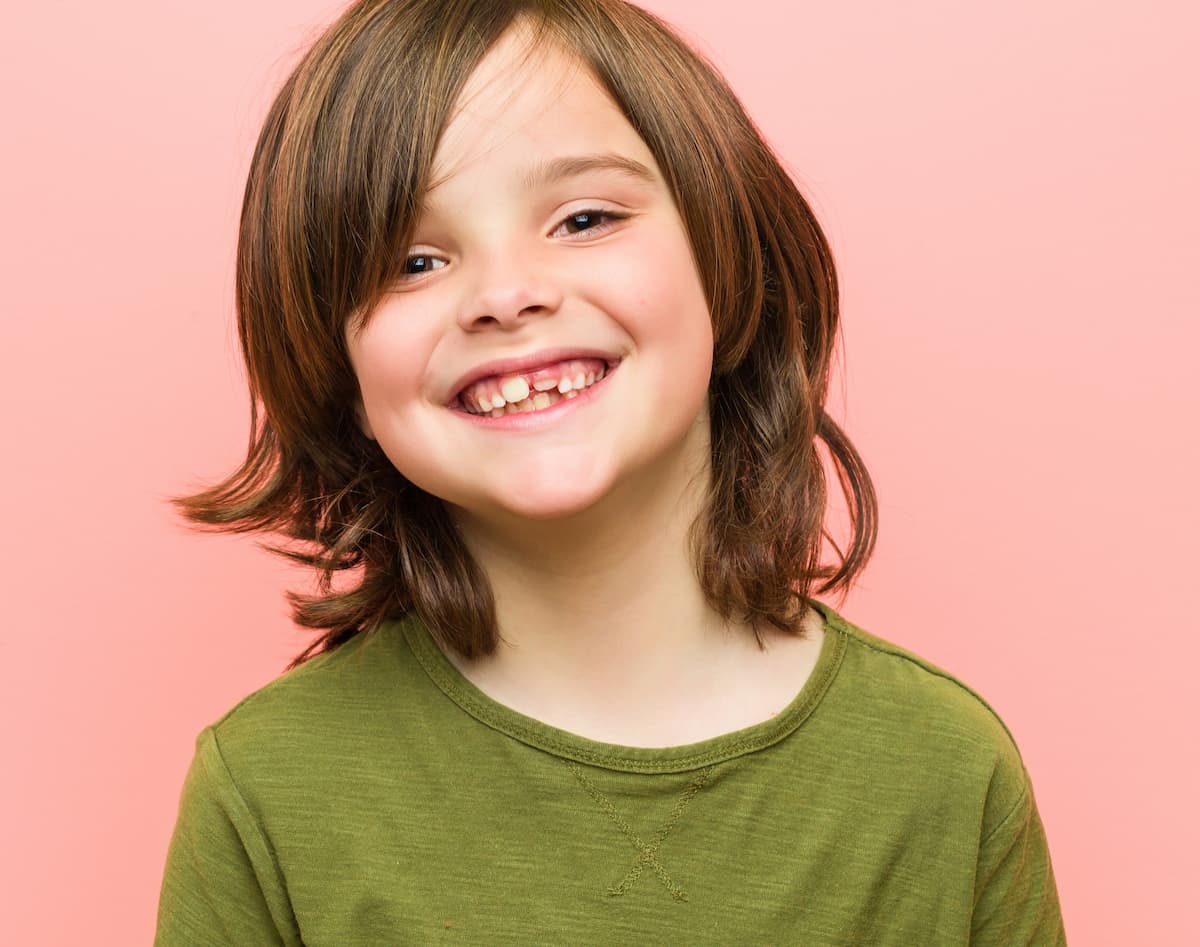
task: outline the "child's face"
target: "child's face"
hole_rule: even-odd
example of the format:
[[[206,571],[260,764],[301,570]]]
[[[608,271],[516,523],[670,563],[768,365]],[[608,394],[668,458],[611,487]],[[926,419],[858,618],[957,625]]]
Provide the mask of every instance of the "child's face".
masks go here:
[[[682,468],[708,459],[707,390],[714,351],[710,315],[684,227],[661,173],[646,145],[585,68],[555,49],[518,62],[525,44],[510,32],[473,73],[436,153],[433,180],[405,267],[408,273],[373,312],[361,332],[347,331],[349,352],[362,394],[360,421],[400,472],[422,489],[484,519],[561,517],[590,508],[623,486],[635,494],[646,487],[671,489]],[[547,349],[584,349],[618,366],[595,388],[558,401],[557,385],[549,407],[498,419],[466,412],[455,402],[465,376],[492,360],[534,355]],[[548,177],[536,174],[560,159],[604,155],[639,164],[647,176],[601,166]],[[474,395],[494,398],[502,385],[509,398],[521,395],[521,385],[507,372]],[[562,369],[522,379],[531,388],[563,375]]]

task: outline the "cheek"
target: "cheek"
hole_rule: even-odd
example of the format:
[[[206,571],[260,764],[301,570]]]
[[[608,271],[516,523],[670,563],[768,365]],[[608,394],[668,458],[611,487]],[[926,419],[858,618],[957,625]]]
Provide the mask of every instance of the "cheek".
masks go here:
[[[714,348],[712,324],[704,289],[685,240],[663,241],[656,253],[647,256],[639,303],[643,334],[647,342],[664,346],[679,385],[689,388],[707,388]]]
[[[445,459],[430,447],[438,443],[436,414],[424,409],[430,405],[423,386],[427,366],[437,337],[433,325],[423,324],[412,308],[385,304],[377,310],[359,335],[347,340],[352,366],[358,380],[369,436],[373,437],[396,469],[417,486],[433,495],[442,495]]]
[[[369,415],[380,410],[396,411],[416,399],[420,389],[420,366],[423,362],[426,341],[411,330],[415,327],[403,318],[403,313],[384,309],[377,312],[360,335],[350,343],[351,361],[359,383],[364,405]]]
[[[615,271],[607,271],[611,304],[607,307],[631,338],[638,362],[638,376],[653,396],[643,403],[652,406],[653,423],[661,435],[669,439],[683,437],[706,412],[713,357],[713,330],[707,300],[685,236],[669,229],[652,235],[623,258],[623,265]]]
[[[636,244],[623,248],[621,259],[616,265],[600,268],[609,291],[622,297],[625,305],[613,307],[628,321],[631,335],[657,339],[670,339],[673,345],[683,345],[698,352],[712,351],[712,327],[703,288],[684,234],[673,227],[646,229]]]

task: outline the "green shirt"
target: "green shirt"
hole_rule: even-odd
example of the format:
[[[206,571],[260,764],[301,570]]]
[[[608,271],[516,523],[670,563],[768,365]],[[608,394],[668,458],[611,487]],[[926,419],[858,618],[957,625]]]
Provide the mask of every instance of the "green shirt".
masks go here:
[[[845,621],[827,605],[817,603],[827,628],[816,668],[788,706],[766,722],[696,743],[664,748],[628,747],[594,741],[530,718],[488,697],[454,668],[415,616],[392,622],[310,661],[252,694],[199,735],[166,864],[155,943],[165,945],[549,944],[995,945],[1066,944],[1051,863],[1030,780],[1011,735],[992,709],[963,683],[928,662]]]

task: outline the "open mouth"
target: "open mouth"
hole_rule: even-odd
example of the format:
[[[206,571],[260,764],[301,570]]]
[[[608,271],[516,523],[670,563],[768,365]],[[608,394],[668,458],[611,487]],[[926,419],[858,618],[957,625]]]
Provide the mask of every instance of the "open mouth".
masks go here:
[[[469,385],[456,396],[453,407],[478,417],[499,418],[515,414],[535,413],[546,410],[562,402],[575,400],[608,377],[620,363],[619,359],[578,358],[538,369],[504,376],[494,376]]]

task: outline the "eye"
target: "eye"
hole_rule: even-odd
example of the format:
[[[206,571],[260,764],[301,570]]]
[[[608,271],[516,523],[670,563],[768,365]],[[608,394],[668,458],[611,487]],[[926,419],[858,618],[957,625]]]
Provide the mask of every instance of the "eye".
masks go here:
[[[586,209],[571,214],[562,220],[551,235],[560,235],[569,236],[574,234],[603,232],[611,227],[617,221],[625,219],[627,215],[596,209]]]
[[[407,257],[404,263],[403,272],[404,276],[412,276],[424,274],[446,266],[446,261],[428,254],[415,254]]]

